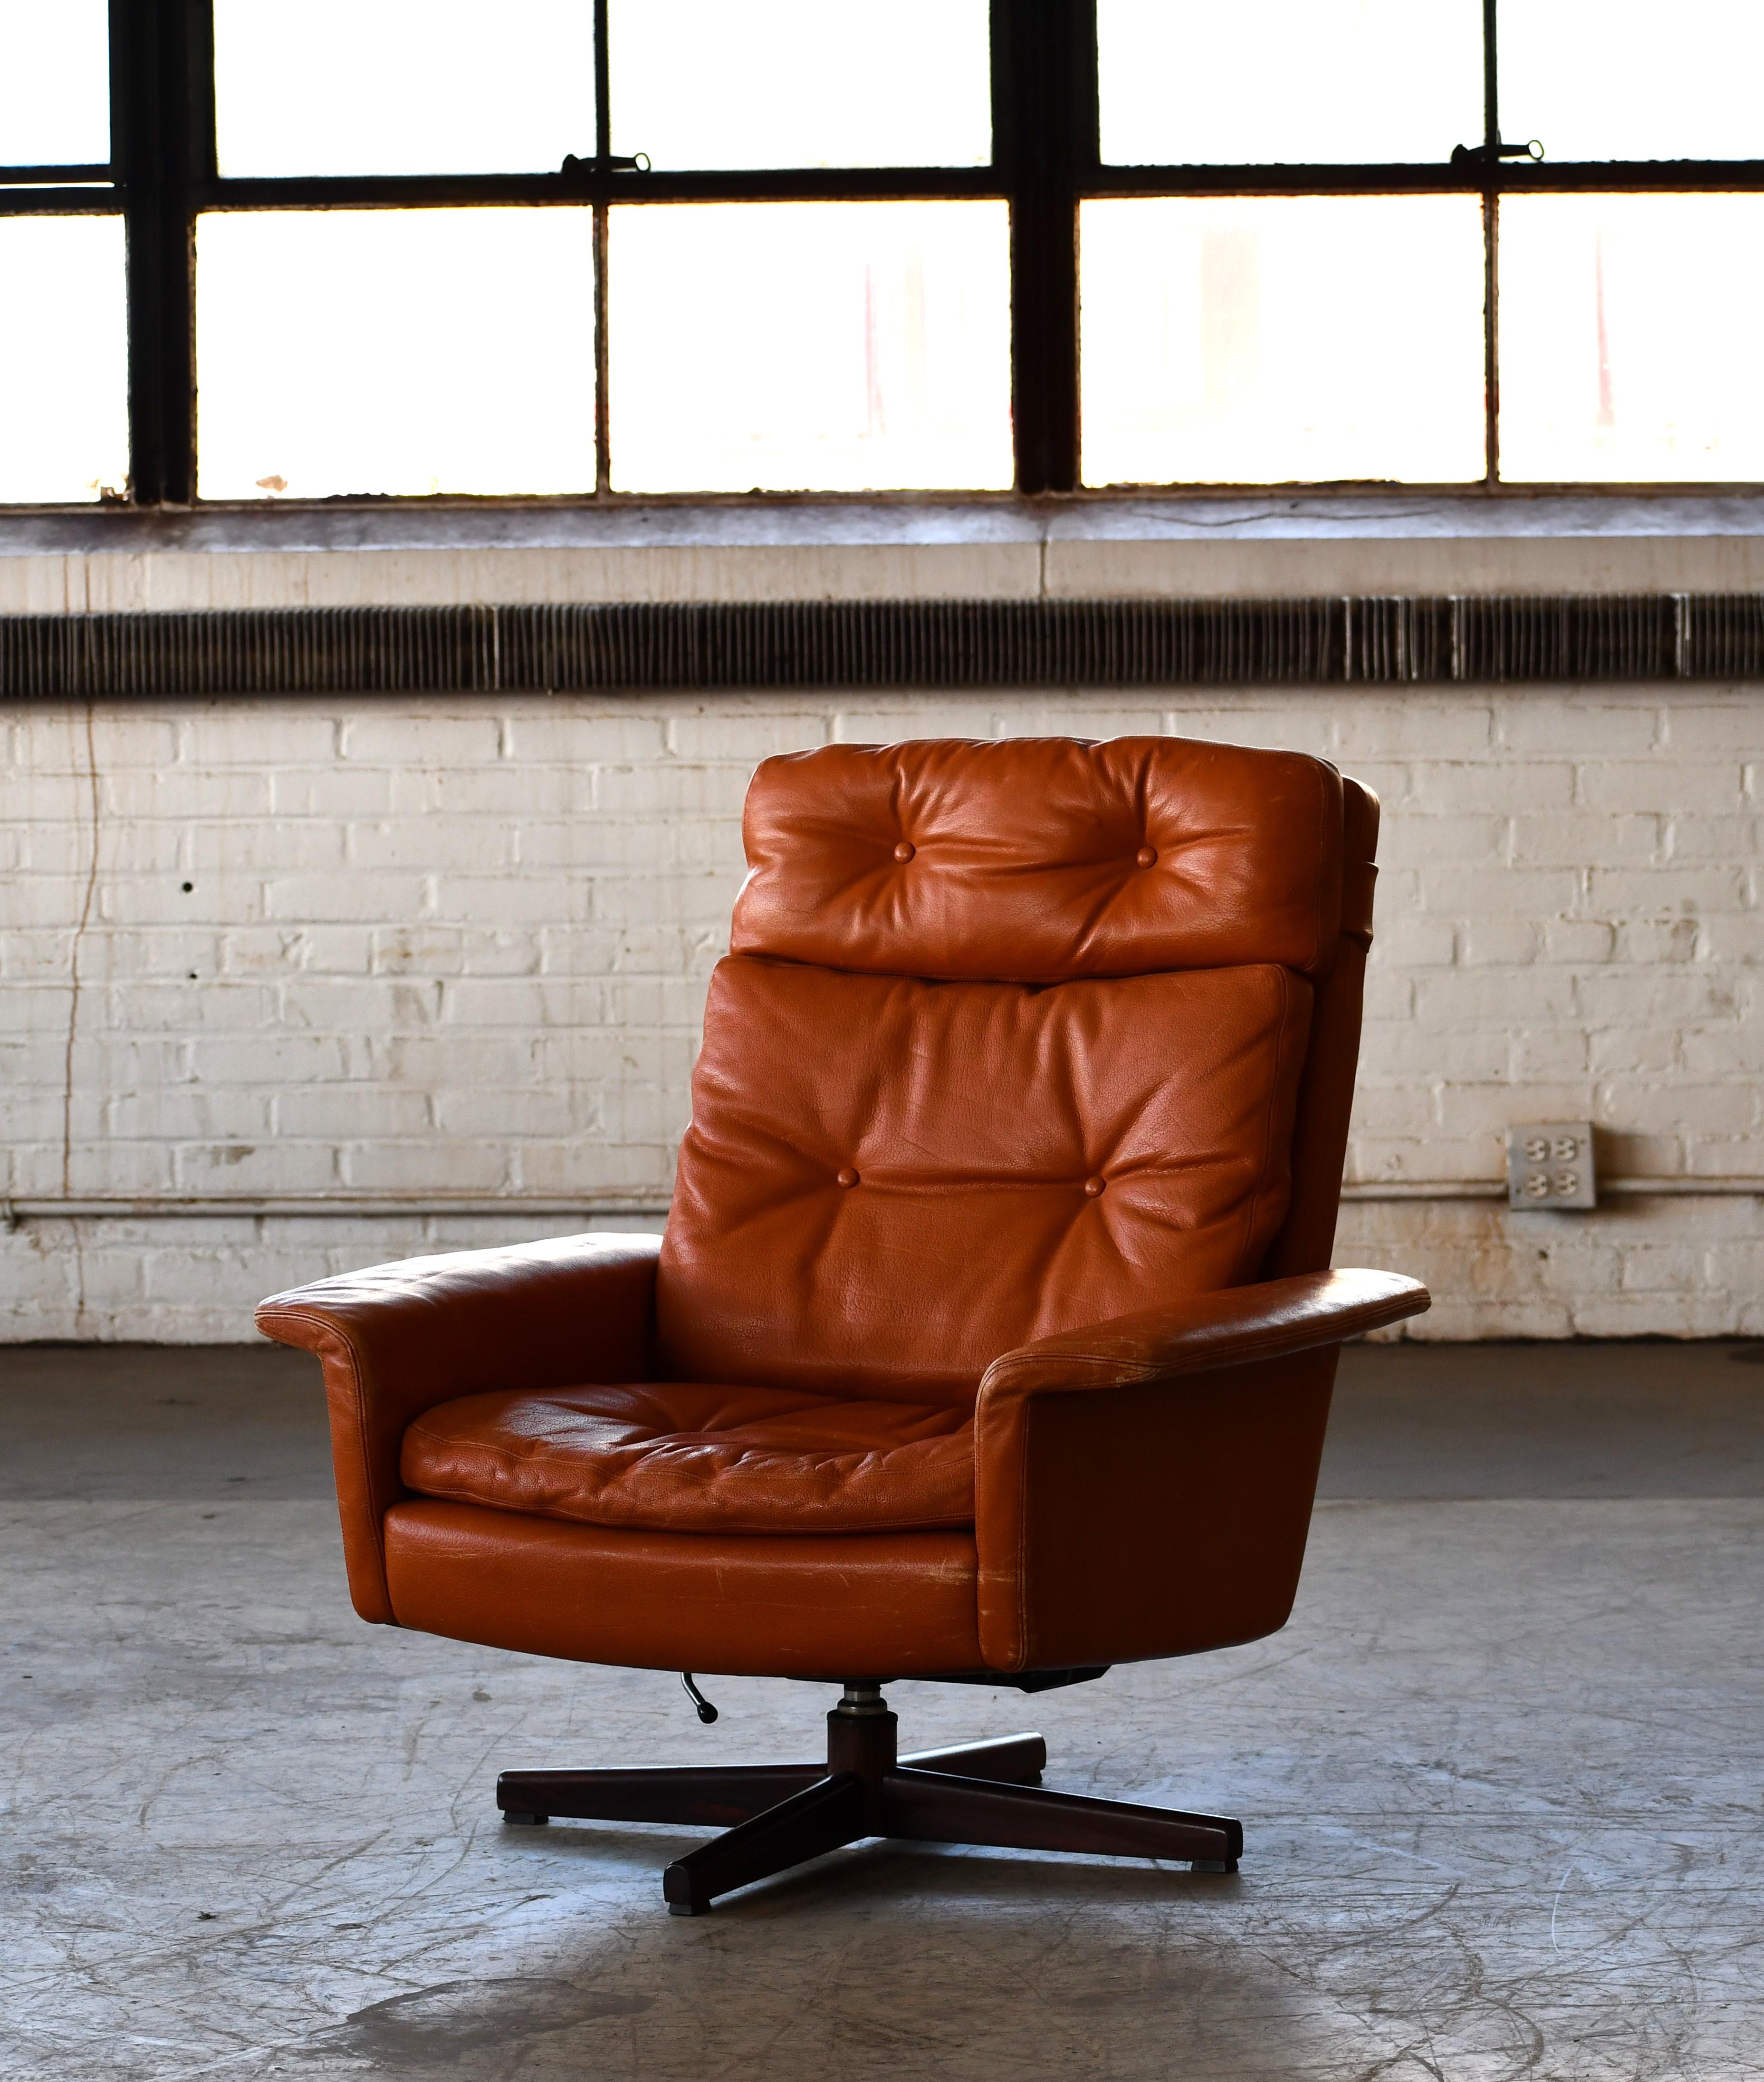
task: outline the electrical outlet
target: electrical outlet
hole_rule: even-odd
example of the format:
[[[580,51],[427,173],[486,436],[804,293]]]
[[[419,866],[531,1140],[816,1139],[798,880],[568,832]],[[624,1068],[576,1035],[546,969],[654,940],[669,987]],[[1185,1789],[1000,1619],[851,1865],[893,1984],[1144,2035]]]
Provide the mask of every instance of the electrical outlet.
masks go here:
[[[1588,1210],[1597,1205],[1592,1128],[1588,1122],[1510,1125],[1507,1131],[1507,1162],[1509,1207],[1546,1210]]]

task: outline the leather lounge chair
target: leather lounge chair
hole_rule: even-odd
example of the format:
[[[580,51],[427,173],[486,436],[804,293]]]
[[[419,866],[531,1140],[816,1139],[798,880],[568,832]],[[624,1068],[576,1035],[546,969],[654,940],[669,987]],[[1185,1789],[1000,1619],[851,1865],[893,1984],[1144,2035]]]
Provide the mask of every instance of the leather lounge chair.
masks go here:
[[[364,1620],[587,1663],[841,1683],[823,1763],[503,1772],[495,1798],[510,1823],[568,1817],[725,1827],[664,1871],[663,1896],[674,1913],[869,1835],[1236,1865],[1238,1822],[1042,1790],[1045,1744],[1033,1734],[900,1757],[883,1684],[907,1677],[1044,1688],[1265,1637],[1285,1624],[1295,1597],[1340,1343],[1429,1305],[1412,1279],[1329,1267],[1354,1075],[1373,891],[1377,799],[1316,758],[1177,740],[837,745],[764,762],[746,799],[747,877],[713,980],[666,1235],[593,1235],[397,1262],[301,1288],[262,1304],[262,1331],[322,1359],[352,1599]]]

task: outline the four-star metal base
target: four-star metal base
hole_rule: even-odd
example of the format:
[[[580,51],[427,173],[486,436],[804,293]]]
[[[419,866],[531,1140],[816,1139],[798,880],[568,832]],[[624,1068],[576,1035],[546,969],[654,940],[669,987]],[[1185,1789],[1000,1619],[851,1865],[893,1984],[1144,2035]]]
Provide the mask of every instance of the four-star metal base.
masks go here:
[[[1040,1734],[1023,1734],[897,1757],[897,1721],[875,1683],[851,1681],[828,1718],[827,1764],[504,1772],[498,1779],[496,1802],[507,1823],[545,1823],[550,1817],[726,1827],[724,1833],[666,1868],[662,1890],[672,1914],[705,1913],[717,1897],[867,1837],[1178,1861],[1206,1871],[1236,1871],[1243,1836],[1238,1821],[1052,1792],[1039,1787],[1047,1750]]]

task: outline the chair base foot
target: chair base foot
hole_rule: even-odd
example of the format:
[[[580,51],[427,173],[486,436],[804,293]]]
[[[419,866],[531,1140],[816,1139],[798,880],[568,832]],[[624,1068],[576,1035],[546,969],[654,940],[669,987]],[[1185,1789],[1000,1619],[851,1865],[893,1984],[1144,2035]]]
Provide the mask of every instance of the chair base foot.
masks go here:
[[[1169,1861],[1208,1873],[1236,1873],[1243,1844],[1236,1820],[1052,1792],[1040,1786],[1046,1747],[1039,1734],[1023,1734],[900,1757],[896,1755],[896,1717],[882,1705],[878,1686],[853,1684],[828,1718],[828,1756],[825,1764],[505,1772],[498,1779],[497,1801],[506,1821],[539,1824],[549,1817],[723,1826],[723,1833],[667,1867],[663,1878],[663,1899],[672,1915],[705,1914],[718,1897],[867,1838],[878,1838]]]

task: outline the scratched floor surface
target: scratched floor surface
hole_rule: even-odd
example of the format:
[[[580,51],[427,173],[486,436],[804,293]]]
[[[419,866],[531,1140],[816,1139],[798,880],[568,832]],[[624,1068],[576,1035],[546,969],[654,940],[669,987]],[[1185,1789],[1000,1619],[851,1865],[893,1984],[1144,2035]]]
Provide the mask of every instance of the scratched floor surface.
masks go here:
[[[553,2078],[1043,2077],[1741,2082],[1764,2073],[1764,1684],[1756,1628],[1764,1581],[1764,1501],[1749,1467],[1764,1376],[1718,1347],[1662,1358],[1658,1347],[1603,1355],[1547,1449],[1498,1406],[1533,1360],[1490,1353],[1476,1393],[1458,1356],[1357,1355],[1298,1612],[1282,1635],[1215,1658],[1135,1669],[1039,1701],[904,1684],[891,1694],[911,1746],[1038,1725],[1050,1740],[1050,1784],[1241,1814],[1247,1853],[1235,1878],[1139,1865],[903,1847],[854,1848],[687,1922],[661,1912],[658,1870],[692,1835],[628,1827],[503,1830],[490,1800],[499,1764],[812,1756],[827,1698],[808,1686],[723,1681],[718,1726],[701,1729],[664,1675],[569,1668],[360,1625],[348,1611],[305,1381],[257,1357],[42,1355],[17,1391],[0,1501],[0,2074],[74,2082],[195,2076]],[[1585,1393],[1628,1366],[1643,1407],[1617,1414],[1643,1446],[1588,1436],[1596,1494],[1573,1494]],[[1676,1456],[1648,1380],[1696,1432]],[[1513,1456],[1557,1471],[1528,1497]],[[1452,1397],[1475,1429],[1453,1445]]]

